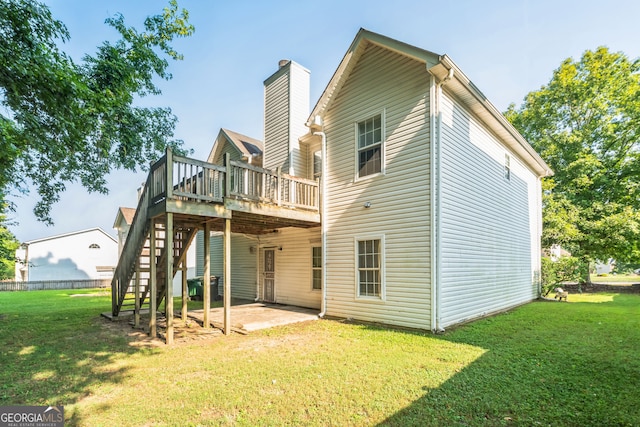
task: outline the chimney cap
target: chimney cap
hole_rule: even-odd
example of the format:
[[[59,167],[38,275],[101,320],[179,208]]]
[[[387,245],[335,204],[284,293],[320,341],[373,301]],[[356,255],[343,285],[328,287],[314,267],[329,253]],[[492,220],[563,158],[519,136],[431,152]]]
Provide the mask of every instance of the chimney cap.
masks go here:
[[[284,67],[292,61],[288,59],[281,59],[278,64],[279,68],[283,68]]]

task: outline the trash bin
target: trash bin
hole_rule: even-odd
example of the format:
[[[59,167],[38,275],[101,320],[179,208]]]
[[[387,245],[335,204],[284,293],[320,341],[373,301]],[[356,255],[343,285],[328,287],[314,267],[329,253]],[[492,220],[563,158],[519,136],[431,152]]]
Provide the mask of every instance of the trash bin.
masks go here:
[[[188,294],[191,300],[203,300],[203,289],[202,278],[193,278],[187,280],[188,290]]]
[[[216,276],[210,276],[210,301],[212,302],[221,300],[222,298],[219,294],[219,278]]]

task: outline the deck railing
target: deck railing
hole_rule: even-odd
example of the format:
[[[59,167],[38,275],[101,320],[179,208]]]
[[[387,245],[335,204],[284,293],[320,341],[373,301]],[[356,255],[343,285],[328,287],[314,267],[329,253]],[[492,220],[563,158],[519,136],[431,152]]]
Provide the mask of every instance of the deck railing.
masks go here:
[[[185,157],[173,155],[169,149],[165,155],[151,167],[150,180],[150,203],[154,204],[164,199],[175,199],[202,202],[222,203],[226,197],[276,205],[282,207],[315,211],[319,211],[319,182],[282,173],[280,169],[273,171],[241,162],[233,161],[226,157],[224,166],[217,165]]]

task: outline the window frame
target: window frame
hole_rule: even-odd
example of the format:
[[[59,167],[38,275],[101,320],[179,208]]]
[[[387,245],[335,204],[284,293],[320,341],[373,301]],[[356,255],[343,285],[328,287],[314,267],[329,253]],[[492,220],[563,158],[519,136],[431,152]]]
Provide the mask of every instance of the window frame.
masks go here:
[[[313,292],[318,292],[322,291],[323,279],[322,253],[322,246],[315,244],[311,246],[311,258],[310,262],[311,270],[311,281],[310,285]],[[314,274],[317,270],[320,274],[320,288],[314,288],[315,279]],[[316,259],[314,252],[315,249],[319,249],[319,266],[317,266],[313,263]]]
[[[366,235],[359,235],[354,237],[354,265],[355,279],[354,277],[355,293],[356,299],[371,302],[380,302],[386,300],[386,288],[385,265],[385,234],[368,234]],[[380,286],[378,295],[362,295],[360,288],[360,271],[361,273],[360,260],[359,243],[366,241],[375,241],[379,241],[379,264],[378,266]],[[375,270],[364,267],[368,271]]]
[[[373,178],[381,175],[385,175],[386,171],[385,163],[386,164],[386,110],[382,109],[356,120],[354,124],[354,182]],[[360,174],[360,155],[361,151],[370,149],[376,146],[380,146],[380,171],[362,176]],[[375,120],[376,116],[380,116],[380,141],[364,147],[360,147],[360,135],[359,130],[360,124],[369,120]]]
[[[511,167],[511,157],[509,153],[505,153],[504,164],[504,179],[507,181],[511,181],[511,176],[512,172]]]

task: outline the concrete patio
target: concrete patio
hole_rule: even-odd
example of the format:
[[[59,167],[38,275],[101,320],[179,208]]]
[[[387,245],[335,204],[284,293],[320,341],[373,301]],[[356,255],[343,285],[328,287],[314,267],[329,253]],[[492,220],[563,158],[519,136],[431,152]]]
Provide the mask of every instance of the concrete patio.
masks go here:
[[[232,305],[231,310],[231,326],[239,332],[249,332],[294,323],[318,319],[318,310],[287,305],[263,303],[248,303],[246,304]],[[217,327],[223,324],[224,318],[224,311],[223,307],[211,308],[209,318],[212,326]],[[192,310],[188,312],[188,316],[202,322],[203,316],[203,310]]]
[[[274,304],[233,299],[231,309],[231,327],[233,332],[246,334],[252,331],[306,321],[318,319],[319,310],[288,305]],[[224,307],[216,307],[209,310],[209,323],[212,328],[222,329],[224,321]],[[115,318],[108,312],[102,313],[102,316],[112,321],[118,322],[123,321],[131,323],[133,319],[133,311],[121,311],[119,316]],[[204,309],[188,310],[188,318],[202,325]],[[149,309],[142,309],[141,314],[141,325],[147,326],[149,313]],[[180,310],[175,310],[176,319],[175,326],[180,328],[180,320],[181,314]],[[165,326],[165,319],[161,314],[157,324],[162,330]]]

